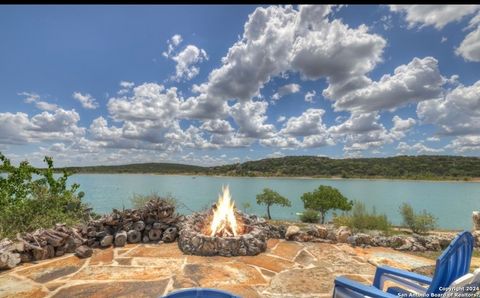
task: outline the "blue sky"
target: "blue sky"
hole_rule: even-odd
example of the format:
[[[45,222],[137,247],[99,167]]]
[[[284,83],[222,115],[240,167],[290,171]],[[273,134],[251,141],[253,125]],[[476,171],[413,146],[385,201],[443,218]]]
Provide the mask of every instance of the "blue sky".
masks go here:
[[[480,155],[480,6],[253,6],[129,6],[0,6],[0,151],[15,161],[27,159],[39,165],[44,155],[53,156],[58,165],[116,164],[157,161],[212,165],[289,155],[317,155],[338,158],[429,154]]]

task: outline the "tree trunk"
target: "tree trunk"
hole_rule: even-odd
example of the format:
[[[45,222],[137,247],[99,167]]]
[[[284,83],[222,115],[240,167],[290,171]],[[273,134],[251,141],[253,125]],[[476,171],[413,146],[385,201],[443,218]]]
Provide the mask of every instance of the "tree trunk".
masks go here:
[[[321,219],[321,224],[324,224],[325,222],[325,213],[327,212],[324,212],[320,211]]]
[[[270,210],[270,205],[267,205],[267,213],[268,219],[271,219]]]

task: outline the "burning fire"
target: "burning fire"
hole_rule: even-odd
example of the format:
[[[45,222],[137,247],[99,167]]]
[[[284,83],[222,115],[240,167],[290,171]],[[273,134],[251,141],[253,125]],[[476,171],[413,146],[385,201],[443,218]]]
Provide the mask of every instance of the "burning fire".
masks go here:
[[[218,198],[215,209],[213,207],[213,215],[210,219],[210,226],[206,225],[207,230],[206,234],[211,236],[228,237],[236,236],[243,233],[243,223],[240,217],[237,218],[235,210],[235,205],[231,198],[230,191],[228,185],[223,187],[222,188],[222,194]]]

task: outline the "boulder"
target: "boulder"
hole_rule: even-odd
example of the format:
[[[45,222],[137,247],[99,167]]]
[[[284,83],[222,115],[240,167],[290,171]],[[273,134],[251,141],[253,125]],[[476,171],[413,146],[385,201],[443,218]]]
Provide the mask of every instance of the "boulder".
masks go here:
[[[286,232],[285,235],[285,239],[288,240],[292,240],[294,236],[300,233],[300,228],[298,226],[292,225],[288,227]]]
[[[372,245],[373,241],[372,240],[372,236],[362,233],[358,233],[347,237],[347,238],[346,242],[354,246],[368,246]]]
[[[474,211],[472,214],[473,226],[473,230],[476,231],[480,231],[480,211]]]
[[[348,227],[344,226],[340,226],[342,227],[339,227],[336,233],[336,240],[341,243],[346,243],[349,236],[350,237],[352,235],[351,231]]]
[[[328,234],[328,229],[324,226],[317,225],[316,227],[318,231],[319,236],[318,237],[318,238],[325,239],[327,238]]]

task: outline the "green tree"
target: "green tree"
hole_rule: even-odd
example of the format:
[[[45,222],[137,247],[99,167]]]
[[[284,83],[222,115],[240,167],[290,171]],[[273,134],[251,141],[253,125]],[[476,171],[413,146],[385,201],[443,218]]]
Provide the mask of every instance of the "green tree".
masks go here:
[[[347,211],[352,209],[353,202],[348,200],[345,196],[343,196],[339,190],[333,187],[329,186],[321,185],[316,189],[312,192],[307,192],[302,195],[301,199],[304,203],[304,209],[312,209],[320,212],[321,218],[322,225],[325,221],[326,213],[330,210],[337,209]]]
[[[268,219],[271,219],[270,210],[270,206],[275,204],[277,205],[290,207],[291,206],[291,202],[286,198],[282,196],[277,192],[273,191],[273,190],[268,188],[264,188],[262,193],[256,196],[256,200],[257,204],[261,205],[262,204],[267,206],[267,213]]]

